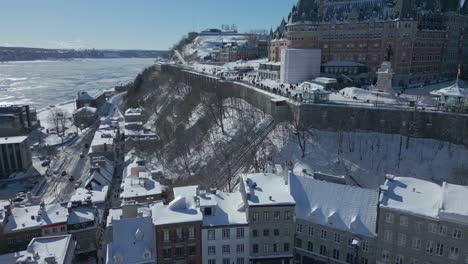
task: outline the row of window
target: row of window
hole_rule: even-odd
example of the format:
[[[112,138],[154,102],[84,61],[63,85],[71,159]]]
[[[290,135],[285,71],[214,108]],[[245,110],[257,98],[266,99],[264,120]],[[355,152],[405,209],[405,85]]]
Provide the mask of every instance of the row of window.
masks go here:
[[[425,252],[428,254],[434,254],[440,256],[447,255],[444,244],[439,242],[435,242],[431,240],[426,241]],[[455,246],[450,246],[448,253],[448,257],[454,260],[458,259],[459,255],[459,248]],[[415,250],[421,250],[422,246],[422,240],[418,237],[413,237],[411,241],[411,247]],[[397,245],[401,247],[407,247],[407,235],[400,233],[397,239]],[[384,239],[387,243],[392,241],[392,233],[387,230],[384,233]]]
[[[453,228],[450,233],[448,232],[448,228],[447,226],[436,223],[429,223],[427,227],[427,231],[431,233],[436,234],[443,236],[447,236],[449,233],[453,239],[462,239],[462,230],[458,228]],[[409,227],[409,221],[407,216],[400,216],[399,219],[399,225],[403,227]],[[385,216],[385,222],[391,224],[395,223],[395,215],[391,213],[386,213]],[[415,222],[414,225],[415,230],[419,232],[423,231],[423,223],[421,222]]]
[[[342,240],[341,234],[336,232],[330,237],[331,233],[324,229],[320,229],[320,239],[324,240],[333,239],[333,240],[336,244],[340,244]],[[366,252],[369,251],[369,245],[368,241],[361,241],[361,249]],[[314,237],[315,233],[315,229],[312,225],[307,228],[307,235],[311,237]],[[297,224],[296,228],[296,232],[301,233],[305,233],[304,227],[303,224]],[[348,246],[352,247],[353,237],[349,237],[348,240]],[[302,242],[299,238],[295,241],[299,243],[299,247],[296,242],[296,247],[297,247],[301,248]]]
[[[176,228],[175,231],[175,235],[173,231],[172,234],[172,239],[176,238],[174,239],[180,240],[184,238],[184,233],[186,236],[186,238],[190,239],[194,239],[195,237],[195,227],[190,227],[186,229],[188,230],[183,230],[183,228]],[[163,240],[166,242],[171,241],[171,230],[166,229],[164,230],[163,231]]]
[[[390,263],[391,259],[390,258],[390,252],[385,250],[382,251],[381,259],[383,263]],[[403,255],[399,254],[395,256],[395,259],[394,263],[397,264],[404,264],[405,262],[405,257]],[[409,262],[407,262],[405,263],[413,264],[423,264],[422,262],[421,262],[416,258],[409,258]],[[463,264],[468,264],[468,255],[466,255],[464,260]],[[425,262],[423,263],[426,264],[433,264],[430,262]],[[454,260],[458,259],[458,256],[456,259],[454,258],[451,259]]]
[[[222,245],[222,254],[230,254],[231,252],[231,246],[229,245]],[[208,255],[215,255],[216,253],[216,246],[208,246]],[[237,244],[236,247],[236,253],[244,253],[244,244]]]
[[[238,258],[240,257],[236,258],[236,260],[235,264],[246,264],[246,262],[244,258]],[[231,259],[229,258],[223,258],[222,260],[222,264],[230,264],[235,263],[233,262],[231,263]],[[217,264],[216,261],[216,259],[208,259],[208,264]]]
[[[263,244],[263,253],[267,253],[274,252],[272,253],[283,252],[290,252],[290,244],[288,243],[283,243],[282,248],[281,245],[278,243],[275,243],[271,244]],[[254,254],[258,254],[260,251],[259,245],[257,244],[253,244],[252,249],[252,253]]]
[[[278,221],[282,220],[281,219],[281,212],[279,211],[274,211],[271,217],[269,211],[265,211],[262,215],[262,218],[260,218],[260,213],[258,212],[253,212],[251,217],[251,221],[254,222],[258,222],[262,221],[267,222],[271,220]],[[291,212],[289,211],[284,211],[283,216],[283,220],[291,220]]]
[[[270,230],[271,229],[263,229],[262,235],[265,237],[269,237],[271,235],[276,237],[280,236],[280,230],[278,229],[273,229],[271,233]],[[253,229],[252,232],[252,237],[259,237],[260,235],[259,230],[255,229]],[[284,228],[283,230],[283,234],[284,236],[288,236],[290,235],[289,228]]]
[[[231,230],[228,228],[224,228],[226,229],[222,229],[222,239],[225,240],[231,239]],[[234,236],[238,239],[240,239],[244,238],[244,228],[236,228],[236,236]],[[216,230],[212,229],[208,230],[208,240],[215,240],[216,238],[215,239]]]
[[[175,249],[174,256],[172,248],[164,248],[163,251],[163,258],[166,259],[172,259],[173,257],[180,258],[185,257],[186,251],[188,256],[195,256],[196,254],[196,246],[194,245],[190,245],[192,246],[188,246],[187,249],[183,246],[177,246]]]

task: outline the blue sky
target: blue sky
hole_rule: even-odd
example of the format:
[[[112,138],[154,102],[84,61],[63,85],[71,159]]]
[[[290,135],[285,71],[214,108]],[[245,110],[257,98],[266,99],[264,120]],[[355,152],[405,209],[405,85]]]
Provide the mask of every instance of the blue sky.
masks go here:
[[[198,31],[208,28],[219,27],[223,24],[236,24],[240,31],[248,31],[252,29],[269,29],[278,25],[282,17],[286,17],[296,0],[144,0],[0,0],[0,46],[19,46],[53,48],[82,48],[149,49],[167,49],[189,31]]]

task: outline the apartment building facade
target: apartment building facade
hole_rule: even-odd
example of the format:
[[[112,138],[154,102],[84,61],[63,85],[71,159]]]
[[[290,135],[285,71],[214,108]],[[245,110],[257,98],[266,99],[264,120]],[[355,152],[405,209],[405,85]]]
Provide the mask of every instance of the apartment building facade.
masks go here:
[[[250,259],[251,263],[292,263],[293,258],[294,226],[294,214],[295,202],[288,189],[288,176],[278,172],[278,174],[266,173],[262,173],[243,175],[240,184],[240,191],[247,209],[247,214],[250,230]]]
[[[196,198],[203,216],[202,237],[202,256],[204,264],[249,264],[249,228],[246,215],[245,208],[242,198],[239,192],[227,193],[215,190],[210,190],[209,192],[203,191],[199,191]]]
[[[376,259],[382,263],[394,263],[398,264],[407,263],[413,264],[422,263],[458,263],[463,264],[468,263],[468,220],[468,216],[462,202],[468,197],[468,189],[464,186],[445,183],[441,186],[434,183],[412,178],[394,177],[389,177],[382,187],[380,199],[378,230],[378,251]]]

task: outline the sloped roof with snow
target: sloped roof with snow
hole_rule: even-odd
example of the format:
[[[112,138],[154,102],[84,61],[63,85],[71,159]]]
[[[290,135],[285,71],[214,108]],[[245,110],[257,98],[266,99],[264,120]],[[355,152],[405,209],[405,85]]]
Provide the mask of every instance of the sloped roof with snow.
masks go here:
[[[95,99],[87,92],[82,92],[77,99],[79,101],[89,101]]]
[[[203,226],[214,226],[237,225],[247,224],[247,220],[245,207],[240,192],[227,193],[225,192],[217,191],[216,194],[208,193],[201,194],[198,196],[200,199],[200,206],[202,207],[205,205],[214,207],[213,214],[211,215],[203,215]]]
[[[386,180],[384,187],[389,189],[382,192],[380,199],[380,206],[382,207],[404,212],[404,213],[420,215],[436,218],[438,215],[442,194],[441,187],[434,183],[427,181],[410,177],[395,177]]]
[[[375,232],[377,219],[378,191],[374,190],[324,181],[316,180],[311,177],[291,175],[290,180],[290,190],[296,201],[296,217],[308,221],[325,226],[345,231],[370,237],[376,236]]]
[[[74,114],[77,115],[95,115],[97,111],[97,109],[93,107],[85,106],[76,110],[75,110]]]
[[[68,224],[71,225],[81,223],[85,223],[90,222],[95,220],[98,213],[98,212],[97,208],[93,207],[82,206],[80,207],[73,208],[71,213],[69,213],[68,218]]]
[[[46,205],[42,209],[40,205],[21,207],[17,207],[12,209],[12,215],[8,216],[8,221],[4,228],[5,232],[12,232],[17,231],[22,229],[26,229],[50,225],[52,224],[65,223],[67,222],[68,211],[67,208],[59,204],[52,204],[50,205]]]
[[[242,180],[244,184],[246,193],[248,197],[247,201],[248,201],[249,206],[262,206],[266,205],[270,206],[281,205],[294,205],[295,203],[294,199],[291,195],[288,187],[285,183],[285,179],[281,176],[276,174],[268,173],[257,173],[253,174],[248,174],[242,175]]]
[[[51,259],[53,258],[56,264],[64,264],[71,260],[72,256],[67,255],[69,249],[73,247],[74,248],[72,237],[71,235],[62,235],[64,236],[41,237],[37,237],[32,239],[28,246],[26,250],[21,251],[4,255],[0,255],[0,263],[5,264],[27,263],[42,264],[47,264],[51,263]]]
[[[438,90],[430,92],[431,95],[438,96],[458,97],[463,97],[468,98],[468,89],[460,87],[458,82],[456,82],[456,83],[448,87]]]
[[[108,264],[119,264],[156,263],[156,242],[154,228],[152,224],[151,217],[141,217],[139,218],[131,218],[119,220],[112,220],[113,232],[113,241],[108,244]]]
[[[25,136],[15,136],[13,137],[0,137],[0,145],[5,144],[12,144],[21,143],[27,139],[29,137]]]

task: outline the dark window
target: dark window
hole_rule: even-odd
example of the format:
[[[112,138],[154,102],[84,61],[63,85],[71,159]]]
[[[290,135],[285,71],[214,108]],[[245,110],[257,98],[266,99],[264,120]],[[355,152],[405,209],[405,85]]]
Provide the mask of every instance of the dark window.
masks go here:
[[[258,253],[259,249],[259,248],[258,244],[253,244],[253,253]]]
[[[263,236],[268,237],[269,235],[269,229],[264,229],[263,232]]]
[[[168,249],[163,249],[163,256],[166,260],[167,259],[171,258],[171,250],[170,248]]]
[[[258,237],[258,230],[254,229],[252,232],[252,236],[254,237]]]
[[[289,243],[284,243],[284,252],[289,252],[290,251],[290,247]]]
[[[190,256],[192,256],[196,255],[196,246],[188,246],[188,252]]]
[[[295,242],[296,240],[295,246],[299,248],[302,248],[302,240],[298,238],[296,238]]]
[[[279,236],[279,229],[274,229],[274,236]]]
[[[212,208],[211,207],[207,207],[205,208],[204,209],[204,214],[207,215],[212,215]]]
[[[179,257],[183,257],[184,255],[184,247],[177,247],[176,250],[176,256]]]

